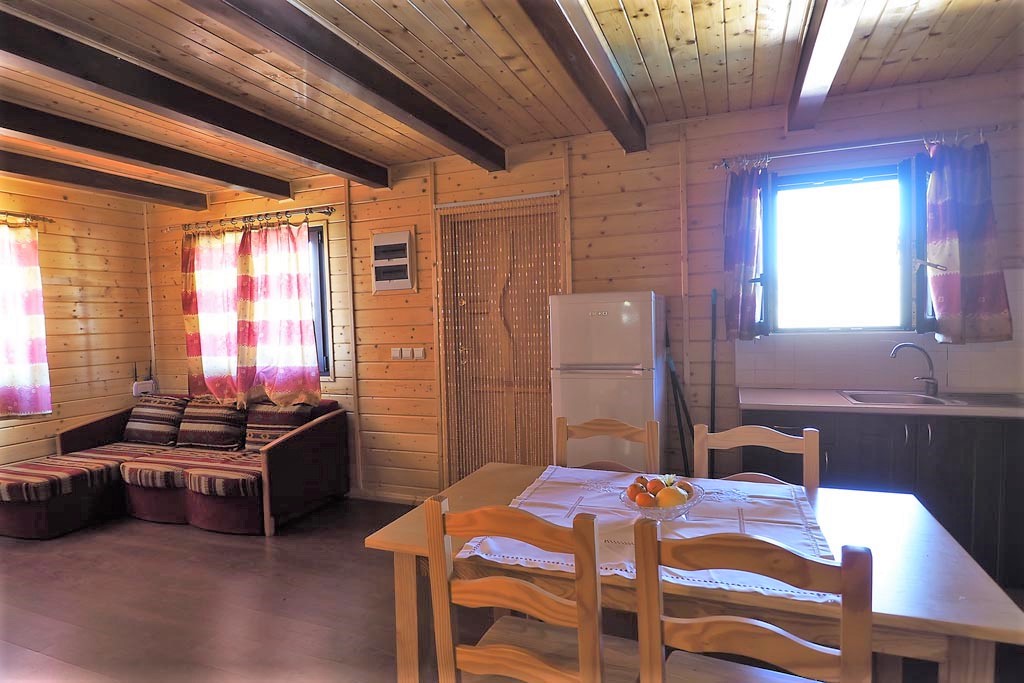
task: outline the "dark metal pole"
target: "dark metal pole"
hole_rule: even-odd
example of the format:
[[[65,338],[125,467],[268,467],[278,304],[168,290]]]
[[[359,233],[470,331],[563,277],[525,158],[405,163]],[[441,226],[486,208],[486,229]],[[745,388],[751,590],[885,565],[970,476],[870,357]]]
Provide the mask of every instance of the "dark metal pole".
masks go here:
[[[717,289],[711,289],[711,330],[710,335],[711,339],[710,362],[710,394],[709,398],[710,406],[709,431],[713,434],[716,430],[716,382],[717,346],[717,307],[718,293]],[[710,451],[709,456],[709,476],[714,478],[714,451]]]

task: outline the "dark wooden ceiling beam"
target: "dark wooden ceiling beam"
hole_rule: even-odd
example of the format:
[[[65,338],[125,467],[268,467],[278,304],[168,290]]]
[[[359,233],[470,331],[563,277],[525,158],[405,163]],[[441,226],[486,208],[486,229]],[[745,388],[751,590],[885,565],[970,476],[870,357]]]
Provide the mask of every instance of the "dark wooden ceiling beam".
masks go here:
[[[150,202],[195,210],[206,210],[208,206],[205,194],[92,170],[81,167],[0,150],[0,171],[28,178],[84,188]]]
[[[252,37],[258,43],[354,96],[443,146],[490,171],[504,170],[506,166],[506,150],[402,80],[350,42],[292,4],[262,0],[183,0],[186,4],[234,30]]]
[[[814,0],[808,27],[802,46],[799,64],[789,102],[787,124],[788,130],[813,129],[854,34],[863,5],[863,0]]]
[[[606,51],[604,45],[586,11],[577,0],[519,0],[519,4],[576,83],[595,111],[627,153],[646,149],[646,134],[644,122],[634,106],[629,92],[614,60]]]
[[[184,84],[6,12],[0,11],[0,63],[11,64],[77,87],[83,87],[120,102],[191,126],[213,131],[326,173],[342,176],[373,187],[389,186],[389,172],[387,168]]]
[[[292,197],[289,182],[226,164],[200,156],[5,101],[0,100],[0,131],[10,137],[53,145],[160,171],[172,173],[183,177],[218,183],[227,188],[240,190],[272,198],[285,199]]]

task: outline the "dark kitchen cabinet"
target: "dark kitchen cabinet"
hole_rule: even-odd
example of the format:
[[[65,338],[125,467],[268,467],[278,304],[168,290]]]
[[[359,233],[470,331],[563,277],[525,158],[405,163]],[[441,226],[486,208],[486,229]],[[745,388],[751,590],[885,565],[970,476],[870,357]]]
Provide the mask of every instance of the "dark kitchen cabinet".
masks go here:
[[[909,493],[914,493],[929,511],[990,575],[1006,587],[1024,587],[1024,497],[1013,492],[1024,480],[1024,420],[942,416],[760,411],[743,411],[743,424],[789,427],[788,433],[798,433],[803,426],[817,427],[821,432],[821,482],[823,486]],[[789,481],[800,482],[799,459],[766,452],[763,448],[743,448],[743,470],[764,472]]]

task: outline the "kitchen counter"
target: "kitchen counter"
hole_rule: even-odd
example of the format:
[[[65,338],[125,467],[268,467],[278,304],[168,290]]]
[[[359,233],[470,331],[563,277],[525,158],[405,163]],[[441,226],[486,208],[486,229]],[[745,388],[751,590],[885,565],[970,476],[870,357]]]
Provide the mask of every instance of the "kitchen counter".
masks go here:
[[[992,405],[990,401],[980,404],[971,404],[969,400],[962,405],[916,405],[855,403],[843,396],[839,390],[803,389],[739,388],[739,406],[741,410],[765,410],[815,412],[841,412],[895,415],[946,415],[950,416],[1024,419],[1024,407]],[[961,400],[969,395],[956,393],[955,398]]]

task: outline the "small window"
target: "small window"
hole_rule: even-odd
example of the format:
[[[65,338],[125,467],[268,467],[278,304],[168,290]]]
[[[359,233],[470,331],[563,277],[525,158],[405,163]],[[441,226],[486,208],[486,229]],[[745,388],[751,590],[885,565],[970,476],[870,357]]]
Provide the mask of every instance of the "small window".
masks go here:
[[[330,359],[330,321],[329,310],[330,300],[326,261],[326,251],[324,241],[324,229],[322,225],[308,227],[308,233],[310,260],[310,278],[316,347],[320,376],[331,376]]]
[[[765,249],[766,315],[772,331],[833,331],[907,329],[911,328],[910,232],[904,208],[906,200],[897,167],[893,166],[778,177],[765,207]]]

